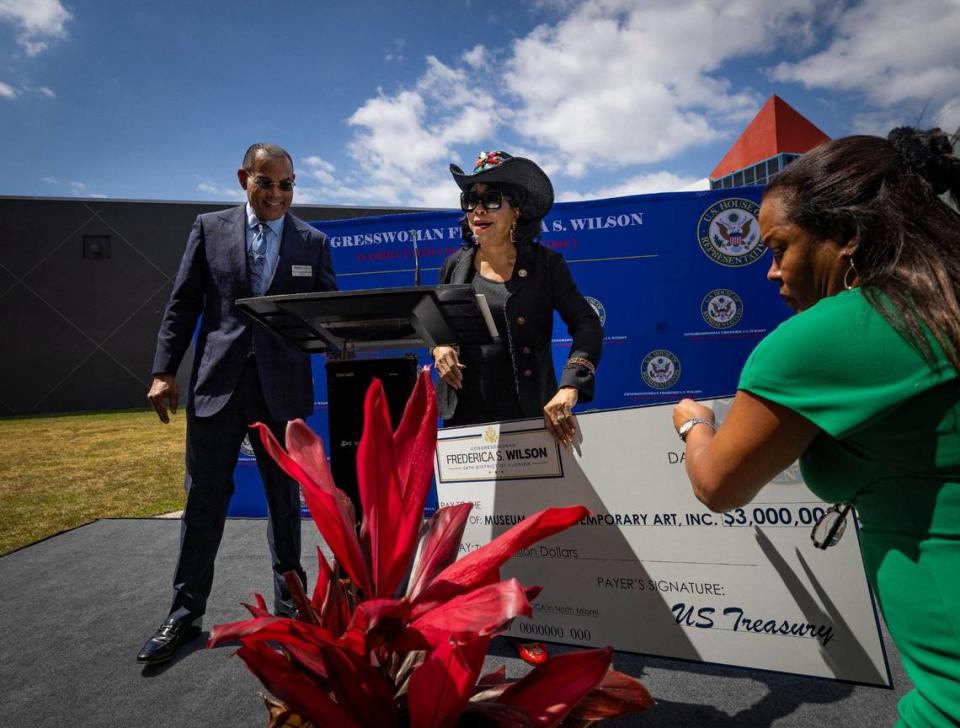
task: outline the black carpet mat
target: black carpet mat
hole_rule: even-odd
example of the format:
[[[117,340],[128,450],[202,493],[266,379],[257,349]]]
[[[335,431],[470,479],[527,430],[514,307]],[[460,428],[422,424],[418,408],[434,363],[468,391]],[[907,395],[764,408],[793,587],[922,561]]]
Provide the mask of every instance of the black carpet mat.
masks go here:
[[[248,613],[239,605],[258,590],[271,604],[271,585],[265,520],[228,520],[219,555],[202,638],[182,650],[174,661],[155,669],[136,664],[135,653],[165,618],[171,596],[170,585],[179,536],[179,520],[102,520],[62,534],[0,558],[0,679],[3,698],[0,708],[0,727],[47,726],[179,728],[193,726],[263,727],[266,715],[257,695],[264,690],[229,647],[205,650],[206,631],[214,624],[245,618]],[[896,722],[896,702],[910,687],[888,635],[884,636],[895,684],[894,691],[816,679],[616,653],[615,667],[641,679],[659,703],[645,714],[608,721],[608,726],[700,726],[812,726],[890,726]],[[506,639],[494,640],[488,666],[504,663],[511,678],[527,670]],[[304,567],[310,577],[316,574],[315,545],[321,542],[312,523],[304,522]],[[550,646],[554,654],[566,648]]]

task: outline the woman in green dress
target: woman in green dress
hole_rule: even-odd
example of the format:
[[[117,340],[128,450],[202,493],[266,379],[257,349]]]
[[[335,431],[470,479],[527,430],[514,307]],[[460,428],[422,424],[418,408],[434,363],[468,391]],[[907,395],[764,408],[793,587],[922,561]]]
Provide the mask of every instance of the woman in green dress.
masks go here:
[[[915,688],[899,702],[900,726],[960,725],[960,329],[960,215],[942,195],[960,198],[960,163],[944,133],[900,128],[886,138],[855,136],[831,141],[805,154],[773,180],[765,191],[759,217],[760,231],[773,256],[768,276],[797,315],[780,325],[757,346],[743,369],[734,403],[718,430],[711,410],[691,400],[682,400],[674,409],[674,424],[686,444],[685,466],[697,497],[711,509],[722,511],[747,504],[768,481],[798,458],[807,486],[827,502],[853,504],[860,518],[862,559],[887,625]]]

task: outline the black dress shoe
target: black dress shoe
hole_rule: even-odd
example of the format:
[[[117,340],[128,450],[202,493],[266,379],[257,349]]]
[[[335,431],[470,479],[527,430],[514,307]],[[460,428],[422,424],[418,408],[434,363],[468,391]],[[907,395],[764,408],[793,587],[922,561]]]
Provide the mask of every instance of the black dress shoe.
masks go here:
[[[176,619],[171,617],[166,620],[151,638],[146,641],[137,656],[137,661],[142,663],[155,664],[164,662],[172,658],[180,647],[201,634],[202,617],[198,617],[194,619]]]

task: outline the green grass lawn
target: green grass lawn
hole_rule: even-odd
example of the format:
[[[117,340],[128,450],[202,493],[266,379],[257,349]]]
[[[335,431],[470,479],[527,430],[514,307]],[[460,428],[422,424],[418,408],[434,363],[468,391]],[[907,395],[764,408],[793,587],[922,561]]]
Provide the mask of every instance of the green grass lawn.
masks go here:
[[[169,425],[162,425],[152,410],[27,418],[0,419],[0,554],[102,517],[145,517],[183,509],[183,452],[185,417],[183,411],[173,416]]]

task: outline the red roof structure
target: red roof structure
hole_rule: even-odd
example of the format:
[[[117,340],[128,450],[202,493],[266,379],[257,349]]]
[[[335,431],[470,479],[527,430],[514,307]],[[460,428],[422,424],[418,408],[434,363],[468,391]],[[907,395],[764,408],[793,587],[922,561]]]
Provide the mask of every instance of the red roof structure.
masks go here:
[[[710,174],[710,179],[717,179],[782,153],[801,154],[830,139],[828,136],[778,96],[772,95]]]

